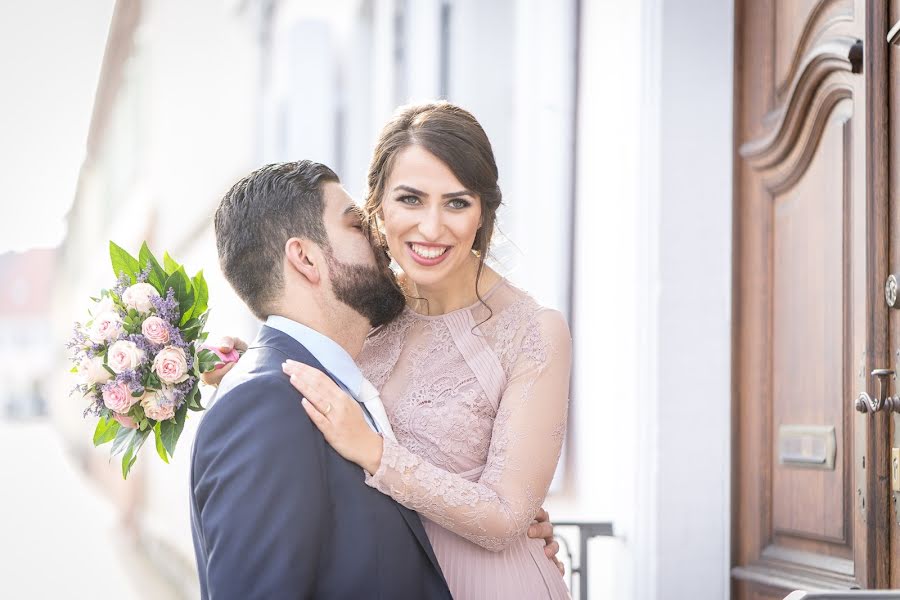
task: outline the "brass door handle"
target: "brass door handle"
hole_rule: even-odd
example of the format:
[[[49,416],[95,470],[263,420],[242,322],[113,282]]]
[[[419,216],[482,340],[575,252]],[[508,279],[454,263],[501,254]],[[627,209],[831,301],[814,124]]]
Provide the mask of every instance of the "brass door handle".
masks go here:
[[[873,414],[882,410],[886,412],[900,412],[900,397],[896,396],[886,396],[888,385],[887,378],[893,376],[895,372],[890,369],[875,369],[871,374],[877,377],[879,382],[879,392],[877,398],[873,398],[864,391],[859,395],[855,403],[855,407],[858,412]]]

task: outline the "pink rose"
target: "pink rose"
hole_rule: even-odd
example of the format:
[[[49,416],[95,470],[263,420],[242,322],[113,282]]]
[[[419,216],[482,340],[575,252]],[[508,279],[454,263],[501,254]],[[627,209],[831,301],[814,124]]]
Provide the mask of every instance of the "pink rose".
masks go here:
[[[180,383],[186,380],[188,376],[187,371],[187,361],[184,351],[180,348],[173,346],[167,346],[160,351],[156,356],[153,363],[153,368],[159,378],[163,383],[170,384]]]
[[[175,404],[171,388],[164,386],[162,390],[153,390],[148,392],[140,402],[146,416],[157,421],[164,421],[173,418],[175,414]]]
[[[116,413],[113,413],[112,418],[119,422],[121,426],[131,429],[138,429],[138,424],[130,417]]]
[[[96,356],[90,359],[86,358],[82,360],[79,366],[79,373],[87,384],[104,384],[112,378],[111,374],[103,367],[103,358]]]
[[[92,342],[99,344],[112,341],[118,338],[122,331],[122,321],[117,312],[111,311],[106,311],[95,317],[88,335]]]
[[[140,313],[149,313],[153,306],[151,302],[151,298],[161,296],[151,284],[145,283],[136,283],[126,289],[122,295],[122,301],[125,306],[135,309]]]
[[[126,414],[135,403],[139,401],[139,398],[134,397],[126,384],[120,382],[116,383],[110,383],[104,386],[102,395],[105,406],[116,413]]]
[[[120,373],[126,370],[135,369],[143,363],[145,358],[145,352],[137,347],[135,343],[127,340],[121,340],[112,344],[109,349],[107,357],[107,362],[110,368],[116,373]]]
[[[219,347],[207,344],[203,344],[200,349],[205,349],[210,351],[217,355],[222,361],[215,364],[215,369],[223,368],[226,364],[239,361],[240,356],[237,350],[233,348],[230,352],[226,353],[222,351]]]
[[[142,327],[142,333],[152,344],[165,344],[169,342],[170,337],[168,327],[165,321],[160,318],[155,316],[151,316],[144,320]]]

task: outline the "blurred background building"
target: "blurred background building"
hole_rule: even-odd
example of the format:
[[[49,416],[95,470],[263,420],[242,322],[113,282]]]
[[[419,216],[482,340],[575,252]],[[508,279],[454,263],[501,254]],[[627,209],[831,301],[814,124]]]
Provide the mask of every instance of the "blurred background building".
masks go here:
[[[146,449],[127,483],[90,440],[91,426],[67,392],[72,386],[63,345],[74,320],[82,319],[88,297],[112,282],[106,251],[110,238],[134,252],[143,240],[207,275],[212,309],[209,330],[252,340],[257,324],[219,274],[210,218],[221,196],[237,179],[263,163],[310,158],[333,166],[354,198],[362,198],[366,168],[378,130],[399,104],[443,97],[472,111],[487,131],[498,159],[505,204],[493,259],[499,271],[569,318],[576,348],[570,423],[563,461],[546,504],[554,521],[613,522],[616,535],[589,542],[590,598],[717,599],[728,597],[731,542],[731,319],[733,3],[708,0],[191,0],[121,0],[107,3],[108,32],[64,241],[56,251],[1,259],[37,279],[19,287],[5,279],[0,305],[0,354],[19,347],[15,330],[34,314],[37,361],[0,358],[0,365],[28,363],[35,373],[2,371],[2,400],[16,415],[41,412],[44,400],[66,461],[46,463],[81,474],[100,496],[85,504],[115,515],[102,537],[126,532],[121,561],[138,554],[147,573],[157,573],[165,583],[152,597],[197,597],[188,508],[188,450],[198,419],[190,421],[173,463],[165,466]],[[47,260],[54,261],[50,307],[20,299],[48,281]],[[27,485],[36,489],[53,473],[31,472]],[[29,464],[27,451],[13,460]],[[2,553],[15,552],[7,538]]]
[[[23,419],[46,414],[46,401],[42,383],[54,375],[52,357],[55,351],[50,324],[47,318],[49,312],[55,262],[55,251],[40,249],[20,254],[7,253],[0,256],[0,281],[4,281],[3,290],[0,294],[0,381],[4,382],[0,392],[0,413],[11,419]]]

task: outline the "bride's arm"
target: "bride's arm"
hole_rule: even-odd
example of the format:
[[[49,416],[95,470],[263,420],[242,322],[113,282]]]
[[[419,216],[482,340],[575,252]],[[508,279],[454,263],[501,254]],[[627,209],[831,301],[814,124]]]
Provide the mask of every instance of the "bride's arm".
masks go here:
[[[548,313],[540,318],[541,335],[531,339],[551,340],[555,351],[545,356],[543,344],[523,348],[515,370],[502,397],[493,429],[488,461],[479,482],[472,482],[434,466],[391,440],[385,438],[381,466],[366,481],[396,500],[450,530],[490,550],[501,550],[525,532],[545,497],[558,461],[566,420],[570,366],[570,342],[566,325],[558,313]]]
[[[473,482],[435,466],[394,441],[358,427],[361,416],[358,407],[343,401],[345,394],[321,397],[322,389],[310,389],[303,375],[294,375],[291,382],[312,402],[303,402],[310,416],[336,451],[369,471],[367,483],[444,527],[490,550],[499,551],[526,532],[545,497],[557,464],[565,430],[571,360],[571,340],[564,318],[557,311],[542,311],[525,332],[513,372],[502,397],[494,425],[487,464],[478,482]],[[370,438],[378,438],[377,449]]]

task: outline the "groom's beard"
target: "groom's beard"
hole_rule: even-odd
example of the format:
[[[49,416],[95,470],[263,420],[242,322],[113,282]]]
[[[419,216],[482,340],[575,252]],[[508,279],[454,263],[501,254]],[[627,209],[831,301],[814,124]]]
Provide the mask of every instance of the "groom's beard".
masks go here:
[[[330,252],[326,252],[326,258],[334,294],[337,299],[347,305],[366,318],[373,328],[387,323],[399,316],[405,305],[405,298],[390,269],[386,267],[381,268],[363,265],[354,265],[343,263],[334,258]]]

